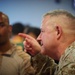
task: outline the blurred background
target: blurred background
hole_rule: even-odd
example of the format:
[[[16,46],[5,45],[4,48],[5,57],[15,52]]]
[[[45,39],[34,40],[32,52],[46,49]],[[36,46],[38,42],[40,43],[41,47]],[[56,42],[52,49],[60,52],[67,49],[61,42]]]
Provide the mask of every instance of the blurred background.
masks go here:
[[[8,15],[10,20],[10,23],[11,25],[15,23],[16,22],[20,22],[24,24],[28,24],[32,26],[40,27],[42,18],[42,15],[48,11],[58,9],[64,9],[70,12],[75,15],[75,7],[74,9],[75,4],[75,0],[0,0],[0,11],[1,11]]]

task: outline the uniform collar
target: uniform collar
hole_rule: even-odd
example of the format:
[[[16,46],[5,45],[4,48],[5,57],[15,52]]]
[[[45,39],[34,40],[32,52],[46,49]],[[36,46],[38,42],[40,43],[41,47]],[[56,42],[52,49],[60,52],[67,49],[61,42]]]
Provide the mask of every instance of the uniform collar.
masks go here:
[[[16,47],[13,43],[11,49],[10,49],[5,53],[0,55],[10,57],[13,53],[15,51]]]

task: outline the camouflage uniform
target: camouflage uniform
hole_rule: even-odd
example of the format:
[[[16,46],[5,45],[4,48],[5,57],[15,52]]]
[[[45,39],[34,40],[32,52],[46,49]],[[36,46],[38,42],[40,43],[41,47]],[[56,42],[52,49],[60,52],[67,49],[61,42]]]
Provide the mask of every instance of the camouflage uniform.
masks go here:
[[[36,70],[36,74],[34,75],[75,75],[75,42],[71,44],[65,51],[65,52],[60,59],[59,63],[57,66],[55,63],[52,59],[46,56],[44,56],[40,54],[39,54],[34,57],[32,57],[32,63],[34,64],[32,64],[35,70]]]
[[[57,69],[55,73],[55,75],[75,75],[75,42],[73,42],[65,51],[65,52],[62,56],[59,62],[58,68]]]
[[[24,52],[16,46],[14,45],[11,46],[13,47],[4,54],[0,55],[0,75],[33,75],[34,74],[34,70],[31,65],[30,62],[31,57],[26,53]]]
[[[35,75],[54,75],[55,70],[56,66],[56,63],[55,65],[54,60],[47,56],[40,54],[35,55],[37,56],[32,57],[32,61],[31,61],[34,68],[36,70]]]

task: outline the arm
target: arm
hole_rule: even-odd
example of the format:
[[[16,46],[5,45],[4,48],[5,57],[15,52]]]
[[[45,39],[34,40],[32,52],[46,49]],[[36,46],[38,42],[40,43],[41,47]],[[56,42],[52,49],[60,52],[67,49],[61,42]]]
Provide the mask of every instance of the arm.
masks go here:
[[[38,42],[33,38],[31,36],[24,34],[21,33],[19,35],[25,38],[24,45],[27,52],[29,52],[30,54],[32,54],[32,55],[36,55],[36,56],[32,57],[32,61],[31,62],[35,70],[35,75],[47,75],[48,73],[49,75],[53,75],[53,73],[55,72],[55,69],[57,65],[55,64],[54,60],[48,57],[46,57],[46,56],[39,54],[39,53],[41,49],[41,47]],[[38,54],[37,53],[38,53]],[[37,55],[36,54],[37,54]]]

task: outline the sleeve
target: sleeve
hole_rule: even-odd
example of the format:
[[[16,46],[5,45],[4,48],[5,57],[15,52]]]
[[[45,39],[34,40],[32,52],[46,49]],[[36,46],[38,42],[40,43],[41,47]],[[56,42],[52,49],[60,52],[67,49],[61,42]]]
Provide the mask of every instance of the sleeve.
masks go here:
[[[31,62],[33,66],[36,71],[35,70],[35,75],[53,75],[55,71],[57,65],[52,58],[49,57],[41,54],[39,54],[37,55],[33,57],[32,56],[32,61]]]

